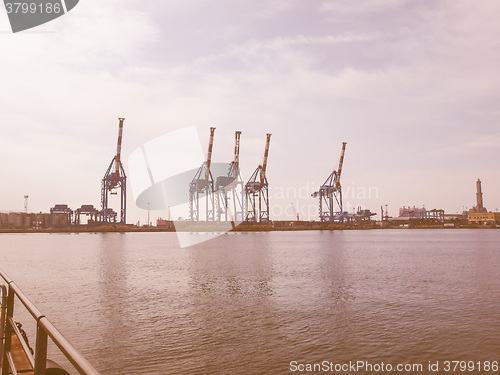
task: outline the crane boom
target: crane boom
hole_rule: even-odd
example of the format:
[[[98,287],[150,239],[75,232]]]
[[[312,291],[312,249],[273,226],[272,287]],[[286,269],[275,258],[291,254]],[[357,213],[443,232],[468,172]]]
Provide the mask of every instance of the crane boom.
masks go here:
[[[234,163],[235,171],[237,171],[239,167],[239,157],[240,141],[241,131],[236,131],[235,134],[235,144],[234,159]]]
[[[119,181],[120,173],[120,169],[121,149],[122,139],[123,127],[123,123],[125,119],[126,118],[119,118],[119,129],[117,145],[117,152],[115,162],[115,175],[114,179],[115,181]]]
[[[260,187],[262,187],[264,185],[266,169],[267,169],[267,165],[269,149],[271,134],[267,132],[267,136],[265,150],[263,162],[262,169],[260,177]]]
[[[206,167],[205,180],[205,184],[208,184],[208,182],[210,174],[210,170],[212,153],[213,144],[215,129],[217,128],[213,127],[210,127],[210,134],[208,150],[207,156]]]
[[[336,181],[335,188],[336,189],[338,190],[340,186],[340,180],[342,169],[344,158],[345,151],[347,142],[343,142],[342,145],[342,149],[339,164],[337,171]]]

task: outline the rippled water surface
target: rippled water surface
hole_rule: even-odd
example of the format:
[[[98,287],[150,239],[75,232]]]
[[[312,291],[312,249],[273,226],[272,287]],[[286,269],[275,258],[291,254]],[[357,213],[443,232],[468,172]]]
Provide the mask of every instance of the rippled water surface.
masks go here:
[[[500,361],[500,230],[379,230],[367,231],[239,233],[227,234],[190,248],[180,249],[174,233],[76,234],[0,234],[0,266],[102,374],[290,374],[290,362],[305,363],[363,361],[374,363],[422,363],[450,360]],[[62,362],[52,348],[52,357]]]

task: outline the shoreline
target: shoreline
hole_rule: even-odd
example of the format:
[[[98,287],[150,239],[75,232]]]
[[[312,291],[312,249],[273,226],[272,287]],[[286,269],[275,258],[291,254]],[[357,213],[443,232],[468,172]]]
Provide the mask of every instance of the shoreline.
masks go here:
[[[380,230],[395,229],[397,230],[414,229],[500,229],[498,227],[475,225],[447,226],[388,226],[382,227],[377,225],[365,226],[331,225],[327,225],[311,227],[298,226],[294,227],[276,227],[260,225],[251,226],[245,225],[240,227],[236,227],[229,230],[225,230],[216,226],[195,226],[176,229],[177,228],[139,227],[118,226],[92,227],[48,228],[40,229],[0,229],[0,234],[23,234],[46,233],[149,233],[156,232],[160,233],[167,232],[191,232],[195,233],[200,232],[273,232],[298,231],[310,231],[355,230]]]

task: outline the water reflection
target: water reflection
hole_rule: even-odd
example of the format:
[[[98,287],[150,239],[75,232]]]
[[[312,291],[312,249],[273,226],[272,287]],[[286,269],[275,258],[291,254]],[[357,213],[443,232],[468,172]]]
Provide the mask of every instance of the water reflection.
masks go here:
[[[225,234],[222,238],[198,245],[189,249],[190,257],[190,287],[195,296],[198,293],[205,296],[232,297],[245,297],[258,298],[272,295],[270,283],[272,276],[272,266],[269,251],[266,243],[256,243],[254,248],[241,245],[240,237],[246,234]]]
[[[192,306],[190,321],[192,328],[190,332],[194,344],[191,351],[197,354],[189,358],[190,373],[236,373],[238,368],[245,367],[249,373],[257,373],[251,370],[256,365],[255,357],[259,351],[270,351],[274,349],[273,340],[267,340],[269,333],[280,323],[273,317],[273,309],[270,300],[273,294],[271,282],[273,271],[269,248],[265,242],[246,241],[243,237],[253,236],[253,234],[226,234],[216,239],[185,250],[190,254],[189,272],[190,276],[190,291],[189,296]]]
[[[188,373],[192,374],[223,373],[268,374],[289,373],[289,361],[312,362],[326,360],[338,362],[353,360],[424,363],[453,358],[464,360],[493,360],[499,351],[500,277],[498,271],[500,231],[420,230],[379,231],[309,232],[227,234],[191,248],[179,249],[174,233],[140,233],[36,237],[36,252],[31,249],[35,237],[18,236],[3,238],[3,245],[15,245],[18,250],[1,249],[2,268],[16,278],[27,294],[36,296],[57,325],[104,375]]]
[[[100,364],[108,371],[119,371],[122,361],[127,355],[123,340],[123,336],[130,324],[129,320],[130,315],[123,312],[131,311],[129,300],[133,297],[129,294],[127,275],[127,258],[128,252],[126,240],[126,236],[122,234],[107,233],[99,236],[98,251],[99,263],[96,302],[99,307],[98,323],[98,338],[95,343],[97,347],[104,355],[101,357],[105,360]]]

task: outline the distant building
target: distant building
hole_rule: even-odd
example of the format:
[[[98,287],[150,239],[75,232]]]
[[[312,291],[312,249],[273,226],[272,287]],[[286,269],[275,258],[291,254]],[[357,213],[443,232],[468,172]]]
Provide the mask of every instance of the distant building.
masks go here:
[[[427,210],[423,207],[424,208],[418,208],[414,206],[412,207],[408,206],[408,207],[404,206],[403,207],[399,209],[399,217],[402,218],[424,218],[426,215]]]
[[[9,212],[7,213],[0,213],[0,229],[9,230],[32,229],[42,229],[47,228],[49,219],[49,214],[39,213],[13,212]]]
[[[434,209],[428,210],[424,207],[420,208],[412,207],[408,206],[408,207],[403,206],[399,211],[399,218],[420,219],[436,219],[440,221],[444,221],[444,210],[440,209]]]
[[[483,200],[483,196],[481,184],[481,180],[479,178],[476,182],[476,205],[471,209],[467,212],[469,224],[478,224],[483,225],[494,224],[492,225],[500,224],[500,212],[490,212],[484,207]]]
[[[68,227],[71,225],[73,212],[66,204],[57,204],[52,208],[50,209],[49,226],[57,228],[64,227]]]
[[[409,207],[404,206],[399,209],[399,217],[390,219],[391,223],[395,224],[404,225],[409,225],[410,227],[414,227],[443,226],[445,219],[445,215],[444,210],[440,209],[435,209],[427,210],[426,208]]]
[[[481,181],[479,178],[476,183],[476,206],[475,206],[468,212],[475,213],[486,213],[489,211],[484,207],[483,202],[483,195],[481,185]]]
[[[493,224],[500,224],[500,212],[469,212],[468,215],[468,220],[470,224],[478,224],[482,225]]]
[[[174,228],[174,224],[173,221],[167,220],[160,218],[158,218],[156,222],[156,226],[159,228],[169,229]]]

